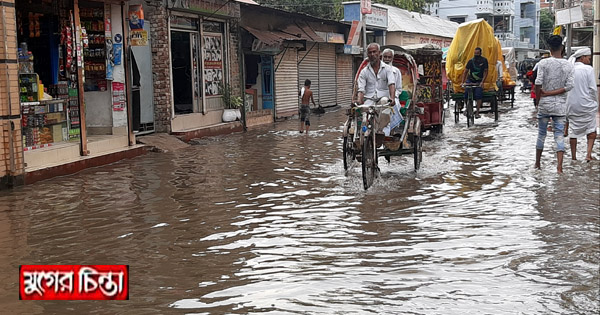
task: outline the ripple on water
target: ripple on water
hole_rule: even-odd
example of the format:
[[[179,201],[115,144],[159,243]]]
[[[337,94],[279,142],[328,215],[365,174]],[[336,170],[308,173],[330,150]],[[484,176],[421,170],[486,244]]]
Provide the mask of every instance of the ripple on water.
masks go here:
[[[380,158],[381,175],[367,192],[363,188],[359,162],[345,173],[341,157],[343,110],[314,117],[309,135],[297,133],[297,121],[283,122],[232,135],[198,140],[190,149],[162,154],[153,154],[20,188],[0,194],[0,226],[6,227],[0,235],[0,249],[8,267],[0,270],[0,292],[17,292],[14,275],[19,264],[68,264],[97,263],[130,264],[132,297],[128,303],[103,304],[103,313],[158,314],[184,312],[202,313],[345,314],[440,314],[598,314],[600,247],[599,163],[565,162],[565,175],[555,174],[555,160],[550,149],[544,152],[541,172],[532,169],[537,128],[531,103],[525,94],[518,93],[514,109],[502,104],[498,123],[488,113],[468,129],[463,116],[457,125],[449,111],[443,134],[425,138],[422,168],[415,173],[411,155],[392,158],[390,165]],[[64,303],[17,303],[0,295],[0,302],[7,313],[64,313]],[[99,312],[96,303],[78,301],[77,311],[92,314]],[[554,140],[548,137],[545,144],[550,148]]]

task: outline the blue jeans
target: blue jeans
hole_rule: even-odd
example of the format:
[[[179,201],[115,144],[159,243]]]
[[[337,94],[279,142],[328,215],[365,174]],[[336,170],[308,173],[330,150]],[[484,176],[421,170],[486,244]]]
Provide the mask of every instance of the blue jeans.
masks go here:
[[[538,136],[536,144],[536,149],[542,150],[544,147],[544,142],[547,134],[547,130],[548,124],[550,119],[552,119],[553,125],[554,138],[556,143],[556,151],[565,151],[564,135],[564,131],[566,120],[566,116],[559,116],[537,113],[538,125]]]

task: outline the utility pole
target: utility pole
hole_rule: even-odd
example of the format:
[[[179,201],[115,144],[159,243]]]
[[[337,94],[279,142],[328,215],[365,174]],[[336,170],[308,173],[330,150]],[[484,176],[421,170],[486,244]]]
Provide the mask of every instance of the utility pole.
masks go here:
[[[600,0],[594,0],[593,6],[594,14],[593,40],[593,65],[595,72],[595,78],[597,81],[597,86],[600,87],[598,79],[600,71]]]
[[[362,31],[363,53],[363,58],[367,58],[367,39],[366,32],[367,32],[366,25],[367,27],[366,19],[366,15],[372,13],[371,2],[371,0],[361,0],[360,5],[360,12],[362,19]]]

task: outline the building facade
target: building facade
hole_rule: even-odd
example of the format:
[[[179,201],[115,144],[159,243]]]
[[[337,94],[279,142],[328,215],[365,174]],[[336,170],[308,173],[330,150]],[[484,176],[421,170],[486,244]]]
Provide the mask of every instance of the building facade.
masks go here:
[[[100,165],[143,153],[143,149],[135,144],[135,135],[132,128],[132,72],[140,71],[130,60],[130,35],[136,27],[128,23],[128,12],[140,6],[130,6],[129,1],[105,0],[32,0],[28,1],[2,1],[0,33],[5,44],[0,52],[3,54],[0,77],[0,125],[2,137],[0,144],[0,187],[33,182],[53,176],[74,173],[87,167]]]
[[[495,36],[499,39],[503,47],[510,47],[535,49],[539,48],[539,20],[540,0],[443,0],[429,5],[425,8],[431,15],[459,23],[470,21],[480,18],[485,19],[494,29]]]

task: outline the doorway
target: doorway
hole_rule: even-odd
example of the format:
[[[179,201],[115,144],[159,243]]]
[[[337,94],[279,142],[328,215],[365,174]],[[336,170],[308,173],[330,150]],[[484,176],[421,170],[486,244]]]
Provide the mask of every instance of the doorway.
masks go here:
[[[175,31],[171,31],[171,45],[173,90],[174,110],[175,114],[186,114],[194,112],[193,95],[193,78],[192,73],[194,64],[192,60],[192,37],[189,32]]]
[[[273,94],[273,58],[270,56],[261,56],[262,90],[262,105],[263,109],[274,109]]]

